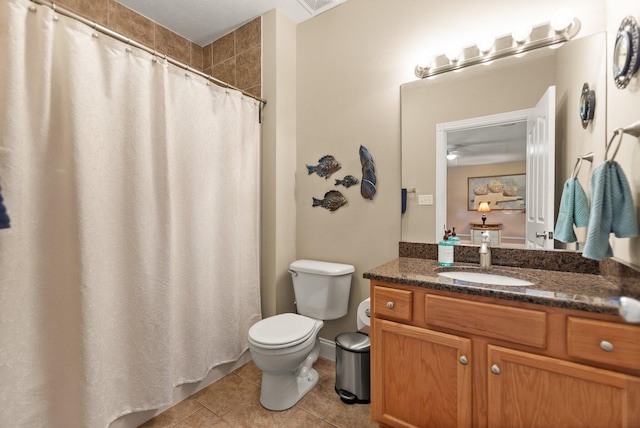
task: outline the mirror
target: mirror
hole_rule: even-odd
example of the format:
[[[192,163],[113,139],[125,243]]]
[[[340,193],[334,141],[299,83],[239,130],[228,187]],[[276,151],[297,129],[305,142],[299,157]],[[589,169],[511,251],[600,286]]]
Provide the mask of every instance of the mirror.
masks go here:
[[[414,81],[401,85],[402,146],[402,187],[408,189],[406,210],[402,216],[402,242],[438,242],[442,237],[442,228],[456,227],[456,231],[463,243],[471,243],[472,223],[481,221],[481,213],[469,208],[468,200],[445,208],[453,190],[468,195],[470,178],[515,175],[527,166],[508,164],[516,170],[505,170],[505,164],[494,161],[474,166],[479,172],[459,172],[453,186],[446,187],[447,147],[437,144],[437,133],[449,124],[471,122],[471,132],[458,126],[455,130],[473,134],[473,129],[483,130],[482,118],[515,115],[533,109],[549,87],[555,86],[555,142],[555,181],[538,192],[552,196],[553,213],[557,213],[563,184],[570,176],[577,157],[593,150],[594,146],[606,140],[606,103],[596,103],[593,119],[585,130],[579,114],[583,87],[586,82],[599,99],[606,99],[606,34],[601,32],[584,38],[574,39],[555,49],[544,48],[529,52],[525,56],[504,58],[487,65],[478,65],[426,79]],[[501,230],[503,241],[513,247],[524,246],[525,229],[516,225],[525,221],[511,221],[517,217],[526,218],[526,201],[523,208],[495,211],[486,214],[490,222],[514,225]],[[493,150],[491,142],[472,138],[476,144],[483,144],[482,151],[485,155]],[[579,179],[584,183],[589,180],[591,168],[582,168]],[[421,205],[419,201],[431,200],[423,195],[433,195],[434,205]],[[437,215],[444,210],[448,212],[444,221]],[[556,241],[555,248],[568,248]],[[459,141],[457,147],[449,147],[449,151],[461,148]],[[446,140],[455,140],[453,133]],[[498,155],[489,155],[494,160]]]

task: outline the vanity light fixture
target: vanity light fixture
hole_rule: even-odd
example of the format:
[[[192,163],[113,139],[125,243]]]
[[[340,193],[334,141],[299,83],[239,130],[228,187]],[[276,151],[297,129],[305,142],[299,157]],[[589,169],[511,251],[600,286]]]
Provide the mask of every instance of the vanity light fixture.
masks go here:
[[[459,70],[466,67],[483,63],[488,63],[500,58],[523,53],[543,47],[550,47],[568,41],[578,34],[581,25],[579,20],[566,12],[564,12],[565,20],[570,24],[562,23],[562,19],[554,19],[553,24],[549,22],[533,26],[526,36],[510,34],[495,37],[489,46],[480,42],[460,49],[454,54],[451,49],[446,49],[445,53],[434,56],[428,66],[416,65],[414,71],[416,76],[420,78],[426,78],[451,71]]]
[[[447,153],[446,158],[449,160],[455,160],[458,156],[457,152],[453,151]]]

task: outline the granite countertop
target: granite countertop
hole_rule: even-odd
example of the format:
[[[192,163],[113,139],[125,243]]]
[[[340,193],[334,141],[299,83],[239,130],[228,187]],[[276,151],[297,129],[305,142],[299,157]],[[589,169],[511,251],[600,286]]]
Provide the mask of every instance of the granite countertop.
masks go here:
[[[489,269],[480,269],[478,264],[468,263],[458,263],[452,268],[441,268],[436,260],[410,257],[401,257],[364,273],[364,278],[426,288],[523,302],[583,311],[617,315],[619,306],[620,287],[601,275],[492,265]],[[526,280],[535,284],[531,286],[500,286],[465,282],[439,276],[437,272],[446,270],[463,271],[473,271],[506,276]]]

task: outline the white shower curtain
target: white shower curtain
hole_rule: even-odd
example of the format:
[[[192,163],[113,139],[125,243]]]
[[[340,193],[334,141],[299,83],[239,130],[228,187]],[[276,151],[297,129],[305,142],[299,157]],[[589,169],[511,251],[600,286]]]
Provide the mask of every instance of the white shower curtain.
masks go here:
[[[247,329],[260,318],[259,273],[259,146],[258,101],[207,83],[203,79],[107,37],[74,20],[55,15],[49,8],[35,6],[27,0],[0,1],[0,184],[12,227],[0,231],[0,425],[15,427],[105,427],[121,415],[171,404],[174,385],[201,380],[213,366],[237,359],[247,348]]]

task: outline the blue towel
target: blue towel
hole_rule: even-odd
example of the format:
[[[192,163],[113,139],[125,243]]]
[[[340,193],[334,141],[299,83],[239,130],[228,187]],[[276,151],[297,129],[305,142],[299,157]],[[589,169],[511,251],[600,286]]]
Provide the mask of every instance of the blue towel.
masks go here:
[[[605,257],[612,257],[613,253],[609,241],[610,232],[619,238],[628,238],[638,236],[638,227],[635,210],[629,184],[623,171],[617,162],[606,162],[594,170],[591,182],[591,188],[592,198],[588,232],[583,252],[583,256],[591,259],[600,260]]]
[[[587,227],[589,219],[589,213],[588,200],[585,192],[578,180],[574,178],[570,178],[565,182],[561,199],[558,216],[554,232],[555,239],[567,243],[572,243],[577,241],[573,226],[580,227]]]
[[[1,187],[0,189],[0,229],[7,228],[11,227],[10,226],[10,219],[7,213],[7,211],[3,203],[3,200],[1,192]]]

